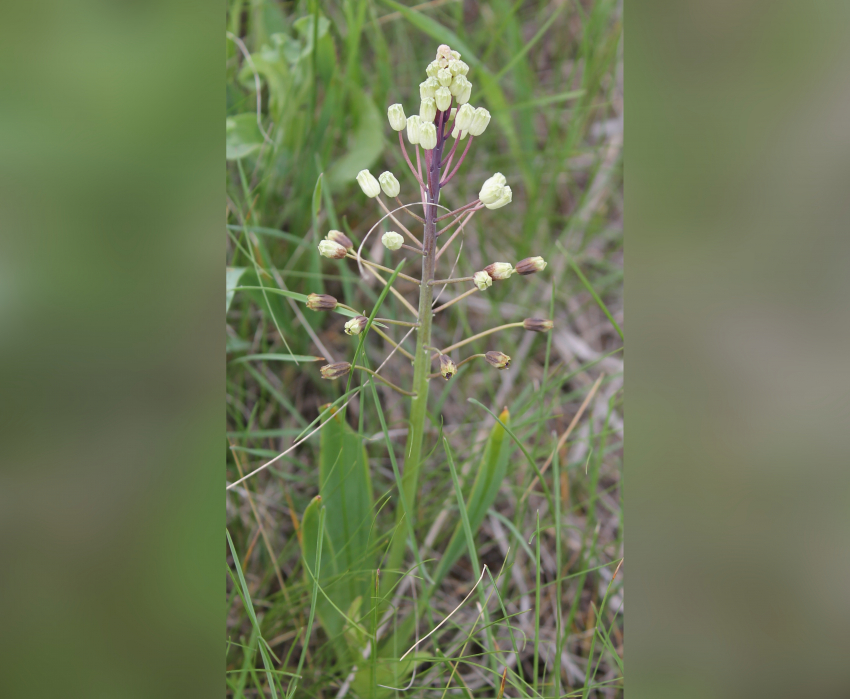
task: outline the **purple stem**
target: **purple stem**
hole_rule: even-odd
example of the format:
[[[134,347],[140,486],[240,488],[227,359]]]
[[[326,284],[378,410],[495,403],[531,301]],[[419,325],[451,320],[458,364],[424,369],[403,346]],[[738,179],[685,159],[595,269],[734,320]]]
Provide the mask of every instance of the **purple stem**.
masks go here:
[[[403,140],[402,131],[398,132],[399,137],[400,145],[404,158],[408,165],[412,173],[417,180],[419,182],[420,186],[424,186],[420,175],[418,175],[416,170],[414,170],[412,163],[407,153],[405,145]]]
[[[451,172],[445,179],[441,181],[440,185],[443,186],[449,182],[454,176],[463,162],[465,158],[473,140],[474,136],[469,136],[469,140],[458,162],[454,168]]]

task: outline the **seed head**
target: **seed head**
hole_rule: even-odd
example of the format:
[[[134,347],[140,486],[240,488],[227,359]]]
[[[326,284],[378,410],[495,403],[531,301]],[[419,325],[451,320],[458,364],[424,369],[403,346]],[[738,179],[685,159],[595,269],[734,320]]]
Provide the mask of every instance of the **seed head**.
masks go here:
[[[413,115],[407,118],[407,132],[408,140],[412,146],[420,143],[421,135],[421,120],[419,115]]]
[[[330,240],[321,240],[318,246],[318,250],[322,256],[332,259],[343,259],[346,255],[346,249],[340,244]]]
[[[444,379],[448,380],[457,373],[457,368],[455,364],[448,355],[440,355],[440,372]]]
[[[368,197],[373,198],[379,196],[381,190],[378,182],[368,169],[364,169],[359,172],[356,178],[363,191]]]
[[[401,104],[393,104],[388,109],[388,119],[392,128],[397,131],[402,131],[406,126],[406,119],[403,107]]]
[[[436,77],[429,77],[419,85],[420,91],[420,98],[423,99],[426,97],[434,98],[434,94],[436,90],[440,85]]]
[[[455,119],[455,125],[459,127],[462,130],[468,130],[472,120],[475,110],[470,104],[464,104],[457,109],[457,113]]]
[[[525,258],[516,265],[516,272],[523,276],[533,274],[539,271],[543,271],[547,265],[546,261],[540,256]]]
[[[523,326],[525,330],[542,333],[547,332],[553,328],[553,321],[548,319],[528,318],[523,321]]]
[[[452,95],[450,89],[445,86],[436,89],[435,96],[436,107],[441,111],[445,111],[450,107],[452,100]]]
[[[392,173],[387,170],[378,177],[380,186],[384,193],[390,198],[397,197],[400,190],[400,186],[398,181]]]
[[[362,315],[351,319],[345,323],[344,332],[349,335],[359,335],[365,328],[368,323],[368,318]]]
[[[336,379],[346,375],[351,371],[351,364],[347,362],[340,362],[337,363],[326,365],[320,368],[321,377],[324,379]]]
[[[500,370],[502,370],[510,367],[511,357],[499,351],[489,351],[485,353],[485,360],[492,366]]]
[[[338,230],[330,230],[326,236],[327,240],[337,243],[347,250],[353,250],[353,243],[344,233]]]
[[[437,134],[435,125],[431,123],[432,124],[422,124],[420,127],[420,138],[419,142],[423,149],[427,150],[431,150],[435,148],[437,143]]]
[[[447,87],[452,84],[453,77],[452,73],[446,68],[441,68],[438,72],[436,77],[441,86],[445,86]]]
[[[437,110],[434,98],[426,97],[421,100],[420,107],[420,120],[427,123],[433,122],[436,116],[436,112]]]
[[[480,107],[475,110],[472,122],[470,126],[470,133],[474,136],[480,136],[485,130],[490,121],[491,116],[488,110]]]
[[[510,263],[502,262],[496,262],[485,267],[484,270],[493,280],[503,280],[509,278],[515,271],[513,267]]]
[[[326,311],[333,310],[337,307],[338,303],[337,299],[332,296],[324,294],[318,294],[312,293],[308,295],[306,306],[313,311]]]
[[[389,231],[384,233],[381,240],[385,247],[390,250],[396,250],[400,249],[404,239],[399,233],[393,231]]]
[[[484,291],[485,290],[492,285],[492,279],[487,272],[482,270],[477,272],[473,275],[473,280],[475,284],[480,291]]]

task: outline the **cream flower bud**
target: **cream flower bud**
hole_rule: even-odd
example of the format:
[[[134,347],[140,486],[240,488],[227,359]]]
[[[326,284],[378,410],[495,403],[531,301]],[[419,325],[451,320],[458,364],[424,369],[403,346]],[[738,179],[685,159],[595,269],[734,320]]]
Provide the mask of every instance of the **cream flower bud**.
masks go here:
[[[440,85],[446,87],[450,86],[453,80],[453,76],[451,72],[447,69],[441,68],[437,75],[437,79]]]
[[[439,59],[443,58],[447,60],[453,58],[451,49],[447,44],[442,44],[438,47],[436,56],[438,60]]]
[[[320,311],[333,310],[337,307],[338,303],[337,299],[334,297],[329,295],[312,293],[307,296],[306,307],[314,311]]]
[[[545,269],[547,265],[546,261],[540,256],[525,258],[516,265],[516,272],[522,275],[529,275]]]
[[[407,132],[408,140],[412,146],[420,143],[421,135],[421,120],[419,115],[413,115],[407,118]]]
[[[506,205],[512,201],[512,192],[510,186],[506,186],[502,188],[502,193],[499,199],[495,202],[489,205],[485,204],[486,208],[493,210],[501,208]]]
[[[439,359],[440,361],[440,374],[447,380],[457,373],[457,367],[448,355],[440,355]]]
[[[364,169],[359,172],[356,178],[364,193],[371,198],[377,197],[380,193],[380,187],[378,182],[368,169]]]
[[[441,67],[438,60],[435,60],[430,63],[429,64],[426,69],[426,73],[428,77],[435,77],[436,79],[437,74]]]
[[[458,75],[453,78],[452,82],[449,87],[451,94],[456,97],[463,90],[466,85],[472,85],[464,75]]]
[[[344,328],[344,332],[349,335],[359,335],[365,328],[368,323],[368,318],[362,315],[354,318],[346,322]]]
[[[401,104],[393,104],[388,109],[388,119],[392,129],[398,131],[402,131],[406,126],[406,119],[403,107]]]
[[[435,91],[435,99],[436,107],[441,111],[445,111],[450,107],[452,100],[452,96],[448,87],[441,87]]]
[[[326,236],[326,239],[339,244],[347,250],[353,250],[353,243],[343,232],[336,230],[330,230]]]
[[[379,176],[380,187],[388,197],[393,198],[398,196],[400,190],[400,186],[398,181],[392,173],[388,171],[386,171]]]
[[[454,68],[452,71],[454,75],[455,74],[463,75],[467,75],[469,71],[469,65],[457,58],[453,64]],[[459,71],[456,73],[453,72],[455,70]]]
[[[485,360],[492,366],[500,370],[502,370],[510,367],[511,357],[499,351],[489,351],[485,353]]]
[[[449,64],[449,59],[445,58],[439,58],[437,61],[440,68],[443,69],[447,69]]]
[[[436,116],[437,109],[434,98],[427,97],[422,99],[420,105],[420,119],[424,122],[428,123],[433,122]]]
[[[496,203],[502,195],[506,180],[504,176],[500,173],[495,173],[492,177],[488,178],[484,183],[479,193],[479,199],[487,206]]]
[[[475,110],[470,104],[464,104],[458,108],[454,123],[464,131],[468,130],[473,118]]]
[[[323,379],[336,379],[346,375],[351,371],[351,364],[347,362],[340,362],[323,366],[320,369],[320,374]]]
[[[467,80],[463,85],[461,89],[459,89],[457,95],[455,95],[458,104],[465,104],[469,102],[471,95],[472,84]]]
[[[458,60],[460,59],[461,55],[458,51],[452,50],[450,50],[450,53],[451,59]]]
[[[547,332],[553,328],[553,321],[546,319],[528,318],[523,320],[523,326],[525,330],[542,333]]]
[[[456,125],[453,130],[451,134],[453,138],[463,140],[466,138],[468,132],[465,130],[461,131],[459,127]]]
[[[496,262],[485,267],[484,270],[495,280],[503,280],[509,278],[515,271],[513,267],[510,263],[502,262]]]
[[[457,107],[453,107],[450,112],[450,120],[454,120],[456,116],[457,111]]]
[[[485,130],[490,121],[491,116],[488,110],[480,107],[475,110],[472,121],[469,128],[470,134],[473,136],[480,136]]]
[[[385,247],[390,250],[396,250],[400,249],[405,239],[398,233],[393,231],[389,231],[384,233],[381,240]]]
[[[430,97],[433,98],[436,90],[440,85],[437,79],[433,77],[429,77],[419,85],[420,91],[420,98]]]
[[[318,246],[318,250],[322,256],[332,259],[343,259],[346,255],[346,249],[338,243],[326,239],[321,241]]]
[[[451,59],[449,62],[448,69],[450,73],[454,76],[461,74],[461,69],[459,61],[455,59]]]
[[[435,124],[423,124],[420,128],[420,144],[424,150],[431,150],[435,148],[437,143],[437,136]]]
[[[485,290],[492,285],[492,279],[489,274],[485,271],[477,271],[473,276],[473,280],[475,284],[480,291],[484,291]]]

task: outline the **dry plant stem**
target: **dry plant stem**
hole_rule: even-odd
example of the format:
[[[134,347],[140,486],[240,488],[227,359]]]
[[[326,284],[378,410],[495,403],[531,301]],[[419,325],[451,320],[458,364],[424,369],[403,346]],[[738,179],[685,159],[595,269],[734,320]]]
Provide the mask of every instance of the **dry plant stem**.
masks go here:
[[[409,231],[390,211],[384,203],[379,195],[376,199],[385,212],[417,246],[418,249],[421,250],[421,244],[417,237]],[[394,271],[393,269],[388,271]],[[400,274],[399,276],[405,276]]]
[[[473,136],[469,136],[467,144],[460,158],[454,168],[451,172],[440,184],[444,186],[450,182],[457,172],[464,160],[474,138]]]
[[[425,187],[420,174],[414,169],[406,150],[403,137],[403,131],[398,132],[399,137],[400,147],[403,154],[404,158],[408,165],[412,173],[419,183],[420,187]]]
[[[381,330],[373,325],[371,329],[375,332],[386,341],[392,345],[403,355],[412,361],[414,360],[413,355],[406,350],[399,344],[397,343]]]
[[[468,215],[457,229],[449,238],[439,251],[437,257],[438,260],[451,244],[457,235],[462,231],[466,224],[470,221],[472,217],[480,208],[480,207],[470,211]]]
[[[434,314],[438,313],[478,291],[478,287],[474,287],[441,306],[437,307],[433,312]]]
[[[502,330],[517,327],[523,327],[523,322],[516,322],[492,328],[465,339],[455,344],[443,349],[441,352],[445,354],[451,351],[474,341],[481,338]]]
[[[408,310],[416,317],[418,317],[418,312],[394,287],[390,287],[390,291],[405,307]],[[369,266],[365,268],[385,286],[387,285],[387,281],[379,274]]]
[[[406,391],[386,379],[376,372],[360,365],[356,365],[352,368],[364,371],[370,374],[380,381],[387,385],[390,388],[401,394],[415,398],[417,394]]]
[[[414,218],[421,223],[424,223],[424,219],[406,208],[399,198],[400,197],[395,197],[396,202],[398,203],[401,208],[405,208],[405,211]]]
[[[360,257],[354,253],[347,253],[347,257],[354,260],[358,260],[365,265],[371,267],[390,273],[394,273],[395,270],[386,267],[364,259],[365,258]],[[418,285],[419,285],[421,281],[404,274],[400,273],[396,276]]]

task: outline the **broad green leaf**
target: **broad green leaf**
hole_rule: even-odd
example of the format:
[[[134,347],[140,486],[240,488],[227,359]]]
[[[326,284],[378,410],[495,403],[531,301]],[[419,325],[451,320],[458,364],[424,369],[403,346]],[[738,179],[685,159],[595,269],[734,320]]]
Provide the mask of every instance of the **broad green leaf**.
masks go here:
[[[237,160],[259,150],[264,140],[257,122],[257,113],[253,112],[233,116],[226,119],[226,160]]]
[[[362,91],[356,91],[351,109],[356,122],[349,132],[349,148],[346,154],[336,160],[328,172],[328,184],[333,189],[353,184],[358,172],[373,165],[381,154],[384,144],[384,120],[370,97]]]
[[[226,268],[226,313],[229,309],[235,292],[234,290],[245,271],[247,268]]]

